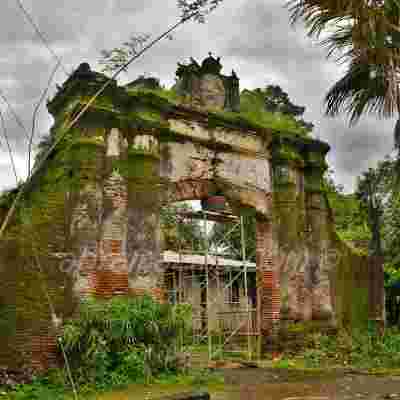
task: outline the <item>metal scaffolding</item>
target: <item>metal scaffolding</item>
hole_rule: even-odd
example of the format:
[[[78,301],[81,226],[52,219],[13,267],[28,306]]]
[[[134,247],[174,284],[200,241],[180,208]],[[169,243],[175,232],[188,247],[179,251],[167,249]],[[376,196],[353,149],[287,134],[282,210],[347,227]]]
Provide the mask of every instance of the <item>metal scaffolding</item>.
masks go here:
[[[205,210],[197,211],[184,210],[178,212],[177,219],[178,247],[175,252],[171,251],[164,252],[164,263],[169,267],[166,278],[170,301],[174,303],[186,303],[192,305],[193,319],[193,346],[208,345],[208,360],[227,358],[230,353],[241,353],[246,355],[249,360],[258,356],[256,343],[259,336],[257,325],[255,304],[250,305],[249,286],[249,272],[255,274],[256,270],[255,264],[247,261],[246,242],[243,217],[238,217],[227,211],[214,212]],[[196,244],[192,243],[191,248],[187,249],[187,244],[182,238],[181,231],[184,225],[194,221],[199,224],[201,236]],[[233,227],[216,240],[210,241],[211,225],[217,223],[231,223]],[[229,239],[235,233],[240,232],[240,249],[233,248]],[[237,254],[237,259],[232,259],[232,252]],[[229,253],[231,258],[226,258]]]

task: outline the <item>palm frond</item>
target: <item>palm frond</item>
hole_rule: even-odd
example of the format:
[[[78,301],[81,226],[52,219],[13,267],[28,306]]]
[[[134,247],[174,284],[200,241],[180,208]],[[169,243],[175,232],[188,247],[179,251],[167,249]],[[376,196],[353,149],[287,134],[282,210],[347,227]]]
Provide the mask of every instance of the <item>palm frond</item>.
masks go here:
[[[394,130],[394,136],[395,148],[398,150],[400,150],[400,117],[399,117],[396,122]]]
[[[360,10],[360,0],[290,0],[285,4],[290,14],[290,23],[293,25],[301,20],[303,20],[308,30],[308,35],[318,37],[324,29],[326,29],[329,24],[339,24],[350,19],[354,16],[355,10]]]
[[[292,25],[302,20],[307,30],[307,35],[311,37],[319,38],[321,33],[331,27],[339,34],[331,39],[331,44],[334,48],[336,42],[338,49],[342,48],[343,42],[347,48],[349,38],[347,34],[351,33],[351,41],[354,48],[359,49],[378,46],[384,48],[388,48],[387,39],[400,34],[400,1],[396,0],[386,0],[383,2],[374,2],[363,0],[290,0],[285,4],[290,14],[290,21]],[[342,26],[346,28],[342,32]],[[340,36],[344,33],[344,37]]]
[[[397,110],[400,103],[400,98],[399,87],[391,84],[393,80],[390,72],[381,65],[373,65],[361,63],[352,63],[346,73],[328,92],[325,98],[325,114],[328,116],[336,116],[342,111],[350,115],[350,124],[355,124],[363,113],[374,113],[381,117],[392,117]]]
[[[327,59],[337,54],[336,59],[337,62],[346,61],[352,58],[353,53],[354,54],[352,33],[350,24],[345,27],[340,27],[332,34],[325,39],[321,40],[319,44],[327,49]]]

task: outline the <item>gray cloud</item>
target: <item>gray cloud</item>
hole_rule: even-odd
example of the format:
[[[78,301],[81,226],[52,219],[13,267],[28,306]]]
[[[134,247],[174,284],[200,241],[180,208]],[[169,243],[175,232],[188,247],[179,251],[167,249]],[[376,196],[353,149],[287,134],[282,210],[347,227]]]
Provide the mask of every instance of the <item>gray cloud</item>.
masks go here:
[[[121,75],[121,83],[135,79],[139,74],[146,73],[157,76],[167,85],[173,84],[177,62],[188,60],[192,56],[200,61],[210,50],[222,57],[225,72],[235,69],[241,79],[241,88],[261,87],[271,83],[280,84],[297,104],[306,106],[305,119],[315,122],[315,135],[329,142],[332,148],[329,159],[336,172],[337,180],[350,190],[354,184],[354,176],[373,164],[391,150],[393,142],[392,137],[393,121],[379,121],[372,118],[366,119],[350,129],[342,119],[328,119],[323,117],[322,103],[325,92],[340,76],[343,69],[325,59],[325,52],[305,36],[304,29],[300,26],[293,28],[289,26],[288,12],[279,0],[236,0],[232,2],[227,0],[209,18],[206,24],[189,23],[179,28],[172,41],[166,40],[158,44],[132,65],[128,74]],[[179,13],[176,7],[176,0],[99,0],[95,1],[65,0],[23,0],[26,7],[32,14],[54,49],[62,58],[67,69],[71,70],[85,60],[97,69],[100,50],[118,46],[133,33],[150,33],[155,37],[176,21]],[[27,126],[30,126],[33,107],[45,85],[54,63],[54,59],[38,40],[31,26],[27,23],[15,2],[9,0],[2,10],[0,29],[0,89],[4,91]],[[14,147],[18,151],[19,163],[24,170],[26,148],[21,131],[14,122],[10,114],[6,113],[8,127]],[[12,183],[12,175],[5,171],[6,153],[0,153],[0,188]],[[51,118],[44,107],[40,114],[38,132],[45,132],[51,124]],[[65,77],[60,69],[49,95],[55,92],[55,83],[61,84]],[[6,111],[5,106],[0,103],[1,110]]]
[[[68,2],[58,1],[43,1],[23,0],[22,2],[26,10],[33,15],[33,19],[39,26],[41,30],[52,44],[56,44],[59,42],[69,42],[77,39],[86,32],[90,24],[90,19],[98,19],[106,11],[109,0],[96,0],[96,7],[91,1],[69,0]],[[2,23],[0,26],[0,31],[1,37],[6,38],[8,43],[20,44],[22,42],[27,42],[36,41],[33,28],[25,22],[25,17],[15,0],[3,5],[2,12]]]
[[[305,119],[315,123],[314,136],[331,143],[331,151],[328,158],[335,171],[337,180],[349,191],[354,187],[355,177],[363,170],[372,166],[386,154],[391,152],[393,145],[393,121],[383,121],[372,118],[363,118],[355,127],[350,127],[343,118],[330,119],[323,116],[323,101],[326,92],[343,73],[345,67],[326,60],[325,52],[306,36],[304,29],[300,26],[293,28],[289,26],[288,11],[282,7],[281,1],[272,3],[260,0],[248,3],[240,9],[234,21],[235,29],[227,43],[225,52],[242,63],[241,77],[246,76],[242,73],[251,69],[256,78],[250,81],[251,85],[261,86],[271,83],[278,83],[286,90],[293,101],[306,107]]]

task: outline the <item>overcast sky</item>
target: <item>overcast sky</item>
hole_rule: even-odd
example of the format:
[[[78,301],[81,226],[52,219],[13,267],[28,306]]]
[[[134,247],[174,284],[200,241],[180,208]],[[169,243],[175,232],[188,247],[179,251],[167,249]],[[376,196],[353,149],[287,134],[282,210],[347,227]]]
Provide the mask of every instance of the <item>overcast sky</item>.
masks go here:
[[[127,82],[144,73],[158,77],[167,87],[173,84],[177,62],[188,61],[191,56],[200,61],[211,51],[222,59],[223,72],[229,73],[234,68],[240,79],[241,89],[263,87],[269,84],[279,84],[296,104],[306,106],[305,120],[315,123],[314,136],[328,142],[332,147],[329,157],[330,165],[334,169],[336,181],[345,186],[346,191],[352,190],[358,174],[369,167],[375,166],[377,161],[392,151],[394,120],[363,119],[354,128],[349,128],[344,119],[328,119],[323,117],[322,101],[327,89],[343,74],[343,67],[339,67],[332,61],[326,61],[325,52],[308,39],[301,24],[294,29],[289,26],[288,13],[284,6],[285,0],[225,0],[222,6],[209,17],[206,24],[198,24],[190,22],[178,29],[171,40],[163,40],[133,64],[128,73],[121,76],[121,83]],[[132,34],[149,33],[155,36],[161,33],[170,25],[174,24],[179,14],[174,0],[21,0],[62,60],[66,69],[71,70],[86,60],[95,70],[101,49],[109,49],[118,46]],[[30,131],[32,112],[55,64],[54,58],[41,42],[19,8],[16,0],[6,0],[2,6],[0,29],[0,90],[5,94],[26,127]],[[18,172],[22,178],[26,173],[26,157],[27,143],[22,129],[18,126],[4,103],[0,103],[15,153]],[[0,157],[0,190],[15,184],[5,143],[1,138]],[[45,107],[41,108],[39,119],[38,133],[46,133],[53,122]],[[61,69],[56,76],[50,92],[54,93],[56,83],[60,84],[67,78]]]

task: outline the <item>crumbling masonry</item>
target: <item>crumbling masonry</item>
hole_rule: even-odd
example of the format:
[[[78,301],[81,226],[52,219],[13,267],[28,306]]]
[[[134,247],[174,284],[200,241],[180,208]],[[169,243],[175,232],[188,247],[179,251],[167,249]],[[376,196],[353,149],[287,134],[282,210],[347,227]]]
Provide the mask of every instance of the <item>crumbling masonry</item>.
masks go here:
[[[322,178],[327,166],[325,158],[330,146],[321,141],[264,128],[232,115],[239,108],[239,80],[234,72],[229,76],[222,76],[220,62],[211,56],[201,64],[178,65],[177,101],[170,101],[158,92],[138,88],[135,83],[122,87],[113,82],[61,142],[42,169],[36,173],[0,245],[0,365],[16,366],[26,362],[38,368],[47,368],[55,363],[56,337],[64,319],[74,314],[78,301],[87,295],[102,296],[149,294],[163,302],[162,238],[159,227],[159,210],[165,203],[186,200],[203,199],[218,193],[224,195],[236,214],[254,213],[257,219],[257,307],[266,351],[296,321],[316,321],[326,327],[360,326],[382,314],[382,281],[370,278],[374,274],[366,257],[357,255],[339,240],[334,230],[331,211],[322,187]],[[63,127],[108,78],[91,70],[87,64],[82,64],[64,84],[47,107],[55,120],[51,133],[52,141],[63,135]],[[14,193],[10,193],[1,203],[0,220],[4,217]],[[47,289],[55,304],[55,315],[51,315],[44,293]]]

